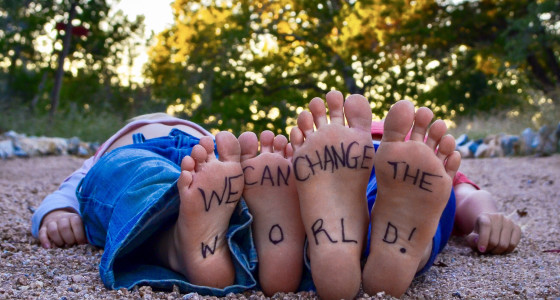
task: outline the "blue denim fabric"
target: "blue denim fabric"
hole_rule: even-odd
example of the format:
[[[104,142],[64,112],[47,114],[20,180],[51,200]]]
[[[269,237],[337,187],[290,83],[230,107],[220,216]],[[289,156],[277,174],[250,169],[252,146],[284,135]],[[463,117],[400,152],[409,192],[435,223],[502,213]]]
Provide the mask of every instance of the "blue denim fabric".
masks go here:
[[[133,136],[134,144],[118,148],[103,156],[93,167],[79,185],[76,193],[80,203],[80,209],[89,243],[105,248],[99,267],[101,278],[106,287],[113,289],[125,288],[130,289],[137,285],[149,285],[155,288],[170,289],[176,284],[182,293],[195,292],[206,295],[223,296],[229,293],[237,293],[256,287],[255,273],[257,260],[251,229],[252,218],[244,201],[241,201],[232,215],[226,236],[232,255],[236,274],[235,283],[231,286],[222,289],[193,285],[181,274],[154,264],[143,255],[143,245],[151,236],[173,224],[177,218],[180,201],[176,184],[180,173],[180,164],[183,157],[190,154],[193,147],[198,144],[199,139],[174,128],[168,136],[145,140],[141,134]]]

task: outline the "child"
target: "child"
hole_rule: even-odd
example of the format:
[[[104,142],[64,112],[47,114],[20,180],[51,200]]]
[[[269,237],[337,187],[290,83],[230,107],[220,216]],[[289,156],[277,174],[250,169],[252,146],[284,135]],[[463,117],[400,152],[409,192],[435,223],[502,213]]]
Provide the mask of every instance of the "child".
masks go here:
[[[371,110],[362,96],[351,95],[344,105],[341,93],[327,93],[331,122],[327,123],[324,103],[319,99],[311,100],[309,112],[302,112],[291,135],[294,152],[284,137],[265,132],[261,136],[261,151],[258,155],[258,140],[253,133],[240,135],[239,142],[225,132],[216,137],[220,161],[213,156],[214,144],[205,131],[190,122],[172,118],[134,123],[124,128],[101,147],[100,151],[62,185],[59,191],[47,197],[33,219],[33,229],[44,247],[69,245],[86,242],[77,210],[81,212],[86,224],[88,241],[106,249],[99,267],[103,282],[110,288],[131,287],[139,283],[167,289],[176,283],[182,291],[194,291],[205,294],[222,295],[255,287],[256,250],[259,258],[259,284],[268,296],[279,291],[294,291],[300,282],[303,257],[310,267],[319,295],[326,298],[351,298],[357,293],[362,277],[360,261],[365,243],[369,218],[363,197],[368,191],[368,202],[373,203],[376,193],[375,182],[379,183],[378,204],[373,208],[371,250],[363,274],[364,289],[370,293],[383,290],[395,295],[404,293],[416,271],[427,269],[444,246],[451,231],[455,202],[449,198],[451,183],[459,164],[451,137],[443,137],[446,130],[442,121],[430,126],[427,142],[422,141],[432,117],[431,111],[422,108],[415,113],[411,103],[399,101],[389,113],[382,145],[375,154],[370,140]],[[489,195],[467,183],[456,184],[458,226],[481,252],[499,253],[512,251],[519,241],[519,228],[497,212]],[[184,135],[174,128],[166,139],[187,140],[175,145],[169,159],[161,159],[163,145],[139,146],[155,142],[131,133],[141,132],[152,137],[165,135],[174,125],[193,135]],[[81,206],[62,204],[46,215],[45,205],[72,185],[76,186],[86,172],[89,176],[77,187]],[[243,202],[238,202],[241,191],[255,219],[253,225],[255,249],[248,226],[252,219]],[[156,261],[139,262],[138,253],[155,253]],[[308,238],[307,255],[303,256],[304,231]],[[410,142],[403,141],[414,121]],[[374,165],[377,169],[377,177],[369,177]],[[116,147],[130,143],[134,135],[135,146]],[[417,216],[419,212],[425,213],[420,221]],[[420,154],[409,159],[410,153]],[[429,191],[431,197],[420,194]]]
[[[210,133],[194,123],[160,114],[131,122],[102,145],[96,155],[88,160],[62,184],[58,191],[46,197],[32,218],[32,231],[45,248],[68,246],[87,242],[105,249],[100,264],[101,279],[108,288],[117,289],[149,284],[154,287],[172,289],[175,284],[183,291],[191,291],[211,295],[224,295],[231,292],[236,293],[257,286],[252,273],[257,262],[249,227],[251,218],[244,203],[238,203],[244,188],[238,140],[229,132],[220,132],[214,139]],[[216,142],[219,161],[214,152]],[[80,218],[86,226],[81,225]]]

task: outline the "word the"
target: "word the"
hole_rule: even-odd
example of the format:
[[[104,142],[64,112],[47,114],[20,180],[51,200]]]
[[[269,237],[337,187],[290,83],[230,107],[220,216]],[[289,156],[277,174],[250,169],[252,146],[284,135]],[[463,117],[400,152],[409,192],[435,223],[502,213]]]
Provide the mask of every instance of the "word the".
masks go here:
[[[362,154],[355,156],[349,156],[354,147],[360,147],[358,142],[354,141],[346,146],[341,142],[339,147],[325,145],[320,154],[319,150],[315,150],[315,155],[307,155],[299,156],[294,159],[294,170],[295,178],[299,181],[305,181],[310,178],[311,175],[315,175],[317,170],[321,170],[325,171],[330,169],[331,173],[340,168],[358,169],[357,168],[365,169],[369,168],[367,161],[372,159],[373,157],[368,154],[373,150],[373,146],[367,145],[363,146]]]
[[[236,203],[240,197],[240,191],[232,191],[232,180],[236,179],[243,176],[243,174],[238,175],[225,177],[224,187],[220,196],[216,190],[211,191],[209,199],[207,199],[206,194],[204,190],[200,188],[198,188],[203,198],[205,206],[205,209],[208,213],[214,198],[218,203],[220,206],[225,199],[225,204],[230,203]]]
[[[316,245],[319,245],[318,235],[322,233],[326,236],[330,243],[338,243],[338,241],[333,239],[329,233],[328,234],[327,230],[323,229],[323,224],[324,222],[322,218],[320,218],[315,221],[311,227],[315,241]],[[344,218],[341,218],[341,230],[342,242],[345,243],[358,243],[357,240],[347,239],[345,234],[344,223]]]
[[[394,225],[389,222],[388,223],[386,229],[385,234],[383,238],[383,242],[390,244],[395,244],[398,238],[398,229]],[[416,230],[416,226],[411,232],[408,237],[408,241],[410,241],[413,235]],[[400,252],[402,253],[406,253],[406,249],[401,247]]]
[[[255,168],[251,166],[247,166],[242,170],[245,174],[245,185],[251,185],[260,184],[261,186],[268,182],[273,186],[279,186],[284,185],[288,185],[288,179],[290,175],[291,171],[291,166],[287,164],[285,170],[282,170],[281,166],[277,166],[276,172],[272,172],[267,164],[262,172],[260,182],[258,180],[253,182],[247,182],[247,178],[251,177],[248,170],[255,170]]]
[[[405,162],[397,162],[387,161],[387,163],[393,166],[394,172],[393,179],[397,179],[397,172],[402,174],[402,180],[404,182],[409,178],[412,180],[411,185],[417,185],[421,189],[429,192],[433,192],[427,186],[432,185],[432,183],[426,180],[431,177],[437,177],[441,178],[442,176],[434,174],[429,173],[418,169],[414,172],[409,173],[410,169],[410,165]],[[404,172],[400,172],[403,170],[402,166],[405,166]],[[399,173],[399,179],[401,178]]]

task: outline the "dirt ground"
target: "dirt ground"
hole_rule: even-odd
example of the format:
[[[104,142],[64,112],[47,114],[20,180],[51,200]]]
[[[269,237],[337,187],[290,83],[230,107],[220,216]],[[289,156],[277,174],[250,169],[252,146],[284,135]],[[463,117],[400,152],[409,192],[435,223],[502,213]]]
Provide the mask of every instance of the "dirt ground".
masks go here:
[[[523,229],[523,239],[515,252],[505,256],[480,255],[465,247],[461,238],[453,238],[428,272],[415,280],[403,298],[408,299],[447,299],[452,298],[501,299],[560,299],[560,253],[554,250],[560,249],[560,155],[542,158],[528,157],[480,159],[464,159],[461,170],[482,187],[493,193],[502,210],[513,217]],[[0,299],[16,298],[21,299],[151,299],[198,299],[203,297],[196,294],[182,294],[178,292],[157,292],[148,287],[136,288],[132,291],[123,290],[115,291],[107,290],[101,282],[97,268],[102,253],[101,249],[86,245],[65,249],[44,250],[30,234],[30,221],[32,209],[37,207],[45,196],[56,189],[62,180],[81,165],[83,159],[69,156],[0,160]],[[295,294],[277,294],[272,298],[283,299],[316,297],[314,293],[303,292]],[[259,299],[265,297],[259,292],[249,291],[243,294],[229,295],[225,298],[238,298]],[[377,294],[375,298],[390,298]],[[370,296],[362,294],[360,298]]]

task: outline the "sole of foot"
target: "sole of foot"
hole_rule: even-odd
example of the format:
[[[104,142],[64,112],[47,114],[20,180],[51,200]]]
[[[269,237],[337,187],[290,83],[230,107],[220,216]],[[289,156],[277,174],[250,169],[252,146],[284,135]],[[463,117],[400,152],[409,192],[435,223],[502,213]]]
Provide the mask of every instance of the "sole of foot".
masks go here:
[[[278,292],[295,292],[301,280],[303,265],[303,247],[305,239],[305,233],[301,219],[298,197],[292,167],[292,149],[285,136],[280,135],[276,136],[270,131],[263,131],[260,136],[260,152],[258,151],[259,143],[255,134],[251,132],[245,132],[239,138],[241,149],[241,162],[245,177],[245,184],[243,196],[254,219],[252,226],[259,262],[259,282],[264,295],[271,296]]]
[[[456,142],[451,135],[445,135],[447,129],[445,123],[439,120],[429,126],[433,116],[431,110],[422,107],[415,112],[413,104],[407,101],[399,101],[390,110],[385,121],[384,134],[374,160],[378,190],[377,197],[371,215],[372,231],[370,245],[371,250],[363,271],[363,287],[365,292],[371,295],[384,291],[391,295],[399,297],[406,291],[415,275],[427,261],[431,253],[433,237],[436,231],[439,220],[450,196],[453,178],[460,165],[460,154],[454,151]],[[410,130],[410,140],[404,141]]]
[[[240,147],[237,139],[230,132],[221,132],[215,136],[219,159],[214,155],[214,141],[209,137],[201,138],[200,143],[193,148],[191,155],[184,158],[181,165],[181,173],[177,184],[181,201],[178,219],[173,229],[173,237],[174,249],[170,256],[170,262],[171,268],[185,275],[191,284],[221,288],[234,284],[235,273],[226,236],[230,218],[242,195],[244,183],[244,179],[240,161]]]
[[[324,299],[352,299],[359,291],[361,280],[361,269],[360,260],[368,225],[368,217],[366,196],[366,189],[373,163],[374,150],[372,144],[370,130],[372,118],[371,109],[367,100],[361,95],[351,95],[345,100],[340,92],[333,91],[325,95],[329,110],[330,121],[327,120],[326,108],[323,99],[314,98],[309,105],[310,112],[304,110],[299,116],[297,122],[298,126],[292,130],[290,137],[294,150],[293,163],[297,189],[300,200],[301,213],[308,241],[308,254],[313,279],[319,296]]]

